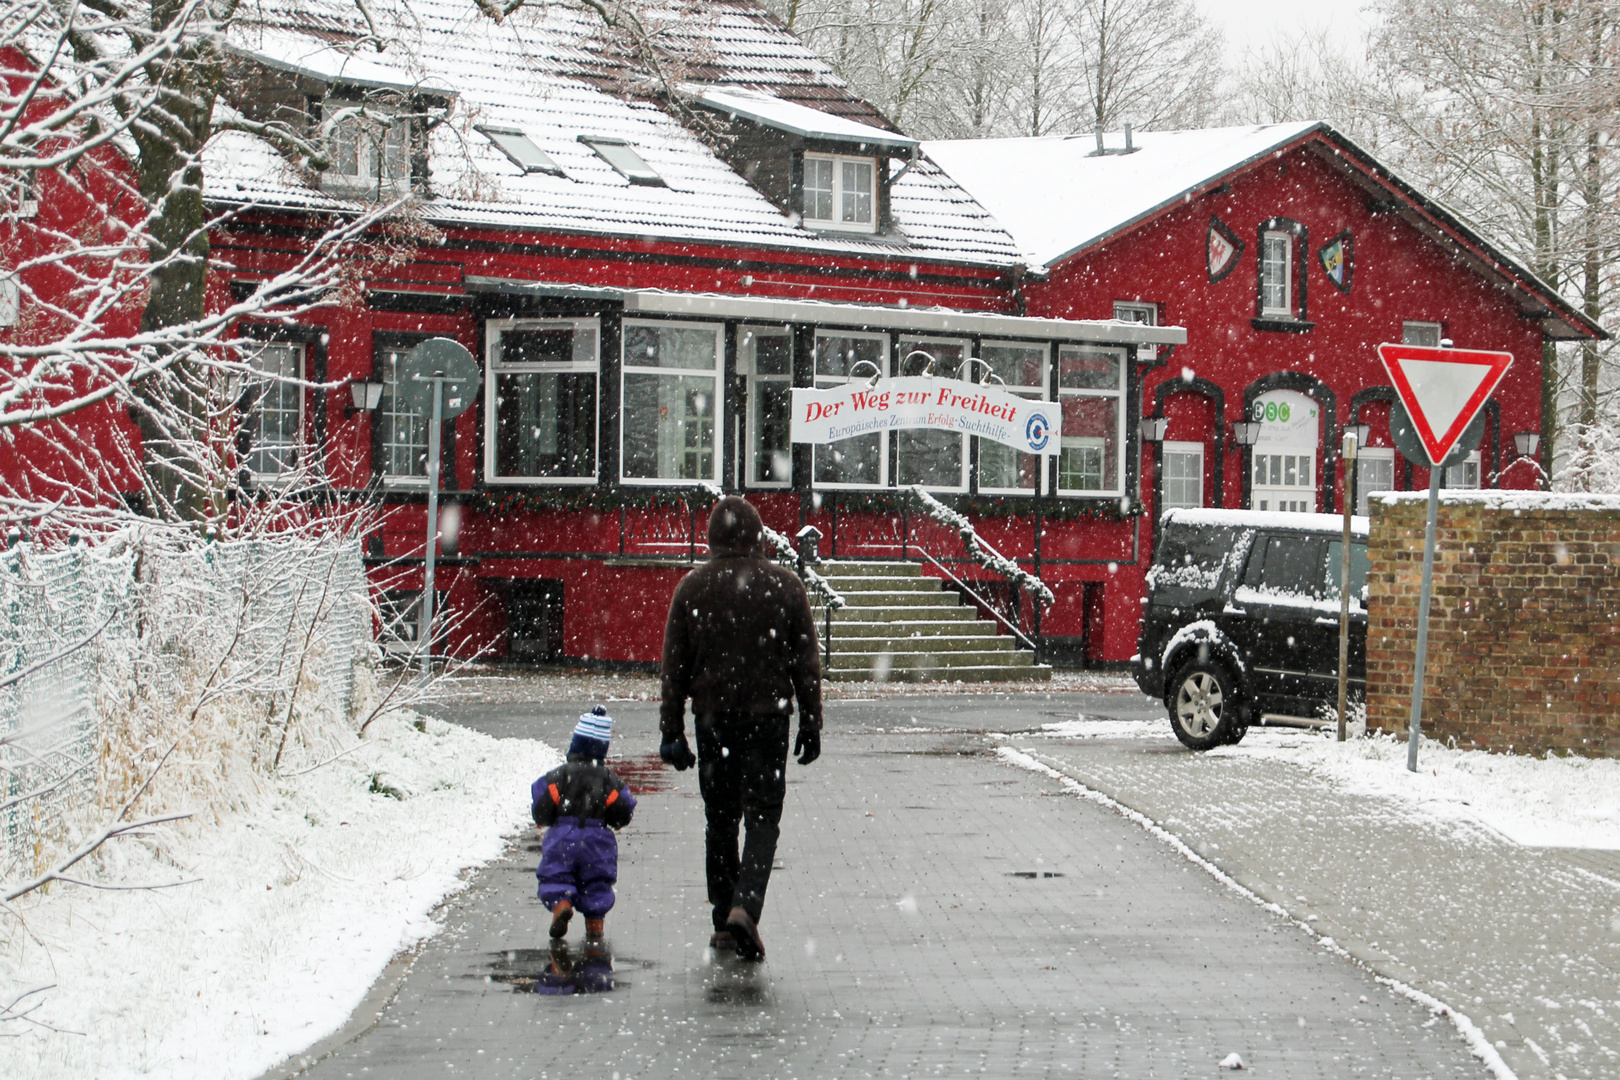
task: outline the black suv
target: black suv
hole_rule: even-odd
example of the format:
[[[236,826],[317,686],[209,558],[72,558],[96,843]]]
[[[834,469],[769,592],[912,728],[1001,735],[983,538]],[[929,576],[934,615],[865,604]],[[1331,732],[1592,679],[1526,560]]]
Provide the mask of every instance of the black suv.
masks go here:
[[[1163,517],[1155,561],[1146,578],[1148,589],[1134,667],[1135,679],[1144,692],[1165,701],[1176,736],[1196,751],[1240,741],[1252,722],[1322,723],[1336,704],[1343,518],[1331,515],[1177,508]],[[1365,694],[1367,518],[1352,518],[1349,691],[1357,701]]]

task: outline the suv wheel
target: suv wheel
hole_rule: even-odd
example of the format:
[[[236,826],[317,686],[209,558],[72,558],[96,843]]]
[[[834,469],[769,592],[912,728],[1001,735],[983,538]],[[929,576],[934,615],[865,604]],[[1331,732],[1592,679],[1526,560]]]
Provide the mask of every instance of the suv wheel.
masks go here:
[[[1201,751],[1237,741],[1245,731],[1239,717],[1241,707],[1233,678],[1223,665],[1206,661],[1196,661],[1182,668],[1172,681],[1167,701],[1172,727],[1178,739],[1190,749]]]

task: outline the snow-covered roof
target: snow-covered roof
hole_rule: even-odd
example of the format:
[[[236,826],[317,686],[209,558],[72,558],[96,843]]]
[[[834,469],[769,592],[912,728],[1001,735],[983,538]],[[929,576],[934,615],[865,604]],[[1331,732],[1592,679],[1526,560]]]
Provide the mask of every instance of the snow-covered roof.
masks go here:
[[[245,40],[231,43],[234,50],[272,68],[326,82],[336,82],[361,87],[437,93],[454,93],[448,86],[426,84],[423,73],[393,62],[394,56],[368,48],[360,49],[339,47],[328,40],[280,27],[254,27],[244,33]]]
[[[924,142],[923,150],[1007,228],[1031,265],[1047,267],[1130,224],[1177,203],[1187,192],[1292,142],[1321,125],[1315,122],[1132,134],[1134,152],[1098,154],[1095,135],[936,141]],[[1108,151],[1123,151],[1122,136],[1114,132],[1105,137]]]
[[[635,50],[581,6],[527,5],[495,23],[468,0],[381,0],[370,7],[388,48],[379,56],[371,46],[324,30],[318,33],[357,58],[410,72],[418,86],[451,86],[457,92],[450,119],[434,127],[430,138],[430,196],[421,212],[438,224],[843,253],[1001,267],[1022,261],[1009,235],[959,186],[931,163],[919,162],[893,187],[890,206],[897,235],[818,233],[801,227],[724,162],[704,139],[653,100],[653,76],[626,58]],[[681,71],[681,82],[765,94],[826,111],[829,126],[844,120],[893,138],[886,120],[860,99],[821,61],[752,0],[658,0],[636,11]],[[320,190],[258,138],[229,131],[213,139],[204,155],[209,198],[217,201],[337,211],[356,204]],[[476,129],[478,125],[518,129],[557,163],[563,175],[524,171]],[[579,138],[623,139],[668,185],[633,185]],[[256,51],[257,29],[238,30],[239,48]]]
[[[805,137],[839,142],[864,144],[879,148],[912,152],[920,145],[917,140],[764,93],[745,89],[724,89],[712,87],[690,87],[689,91],[697,102],[721,112],[750,120],[768,127]]]
[[[1233,510],[1205,508],[1176,508],[1165,512],[1164,523],[1194,526],[1230,526],[1246,528],[1290,529],[1304,531],[1343,534],[1343,515],[1276,511]],[[1369,516],[1353,515],[1351,520],[1353,535],[1365,537],[1369,530]]]

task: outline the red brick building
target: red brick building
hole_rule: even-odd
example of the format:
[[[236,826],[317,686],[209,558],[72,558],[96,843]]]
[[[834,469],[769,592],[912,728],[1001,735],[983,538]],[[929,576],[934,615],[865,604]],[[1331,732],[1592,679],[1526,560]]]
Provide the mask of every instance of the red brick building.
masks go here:
[[[1447,487],[1534,487],[1539,470],[1516,452],[1514,436],[1541,431],[1541,362],[1543,342],[1607,336],[1526,269],[1324,123],[1302,123],[1196,131],[927,143],[924,150],[1006,226],[1043,277],[1024,289],[1029,314],[1063,318],[1133,318],[1185,327],[1188,341],[1141,364],[1135,388],[1142,416],[1166,420],[1160,440],[1142,447],[1142,534],[1130,549],[1096,535],[1091,551],[1118,559],[1120,570],[1095,576],[1107,622],[1100,659],[1117,662],[1133,651],[1144,566],[1133,555],[1150,547],[1151,521],[1172,505],[1340,512],[1347,486],[1363,508],[1368,491],[1427,487],[1427,469],[1410,465],[1392,447],[1387,419],[1394,396],[1374,350],[1380,341],[1508,350],[1516,361],[1487,407],[1487,430],[1476,457],[1443,479]],[[1350,477],[1337,458],[1341,433],[1348,424],[1368,424],[1368,440]]]

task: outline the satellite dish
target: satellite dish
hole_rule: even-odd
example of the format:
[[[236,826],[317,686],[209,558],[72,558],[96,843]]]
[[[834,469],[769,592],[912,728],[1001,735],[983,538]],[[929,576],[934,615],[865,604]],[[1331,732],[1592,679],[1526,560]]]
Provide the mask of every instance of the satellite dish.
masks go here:
[[[1391,403],[1389,422],[1391,437],[1397,449],[1406,460],[1420,467],[1429,468],[1428,454],[1402,402],[1397,399]],[[1449,468],[1464,463],[1479,446],[1483,438],[1486,424],[1486,413],[1482,408],[1460,437],[1440,467]]]

